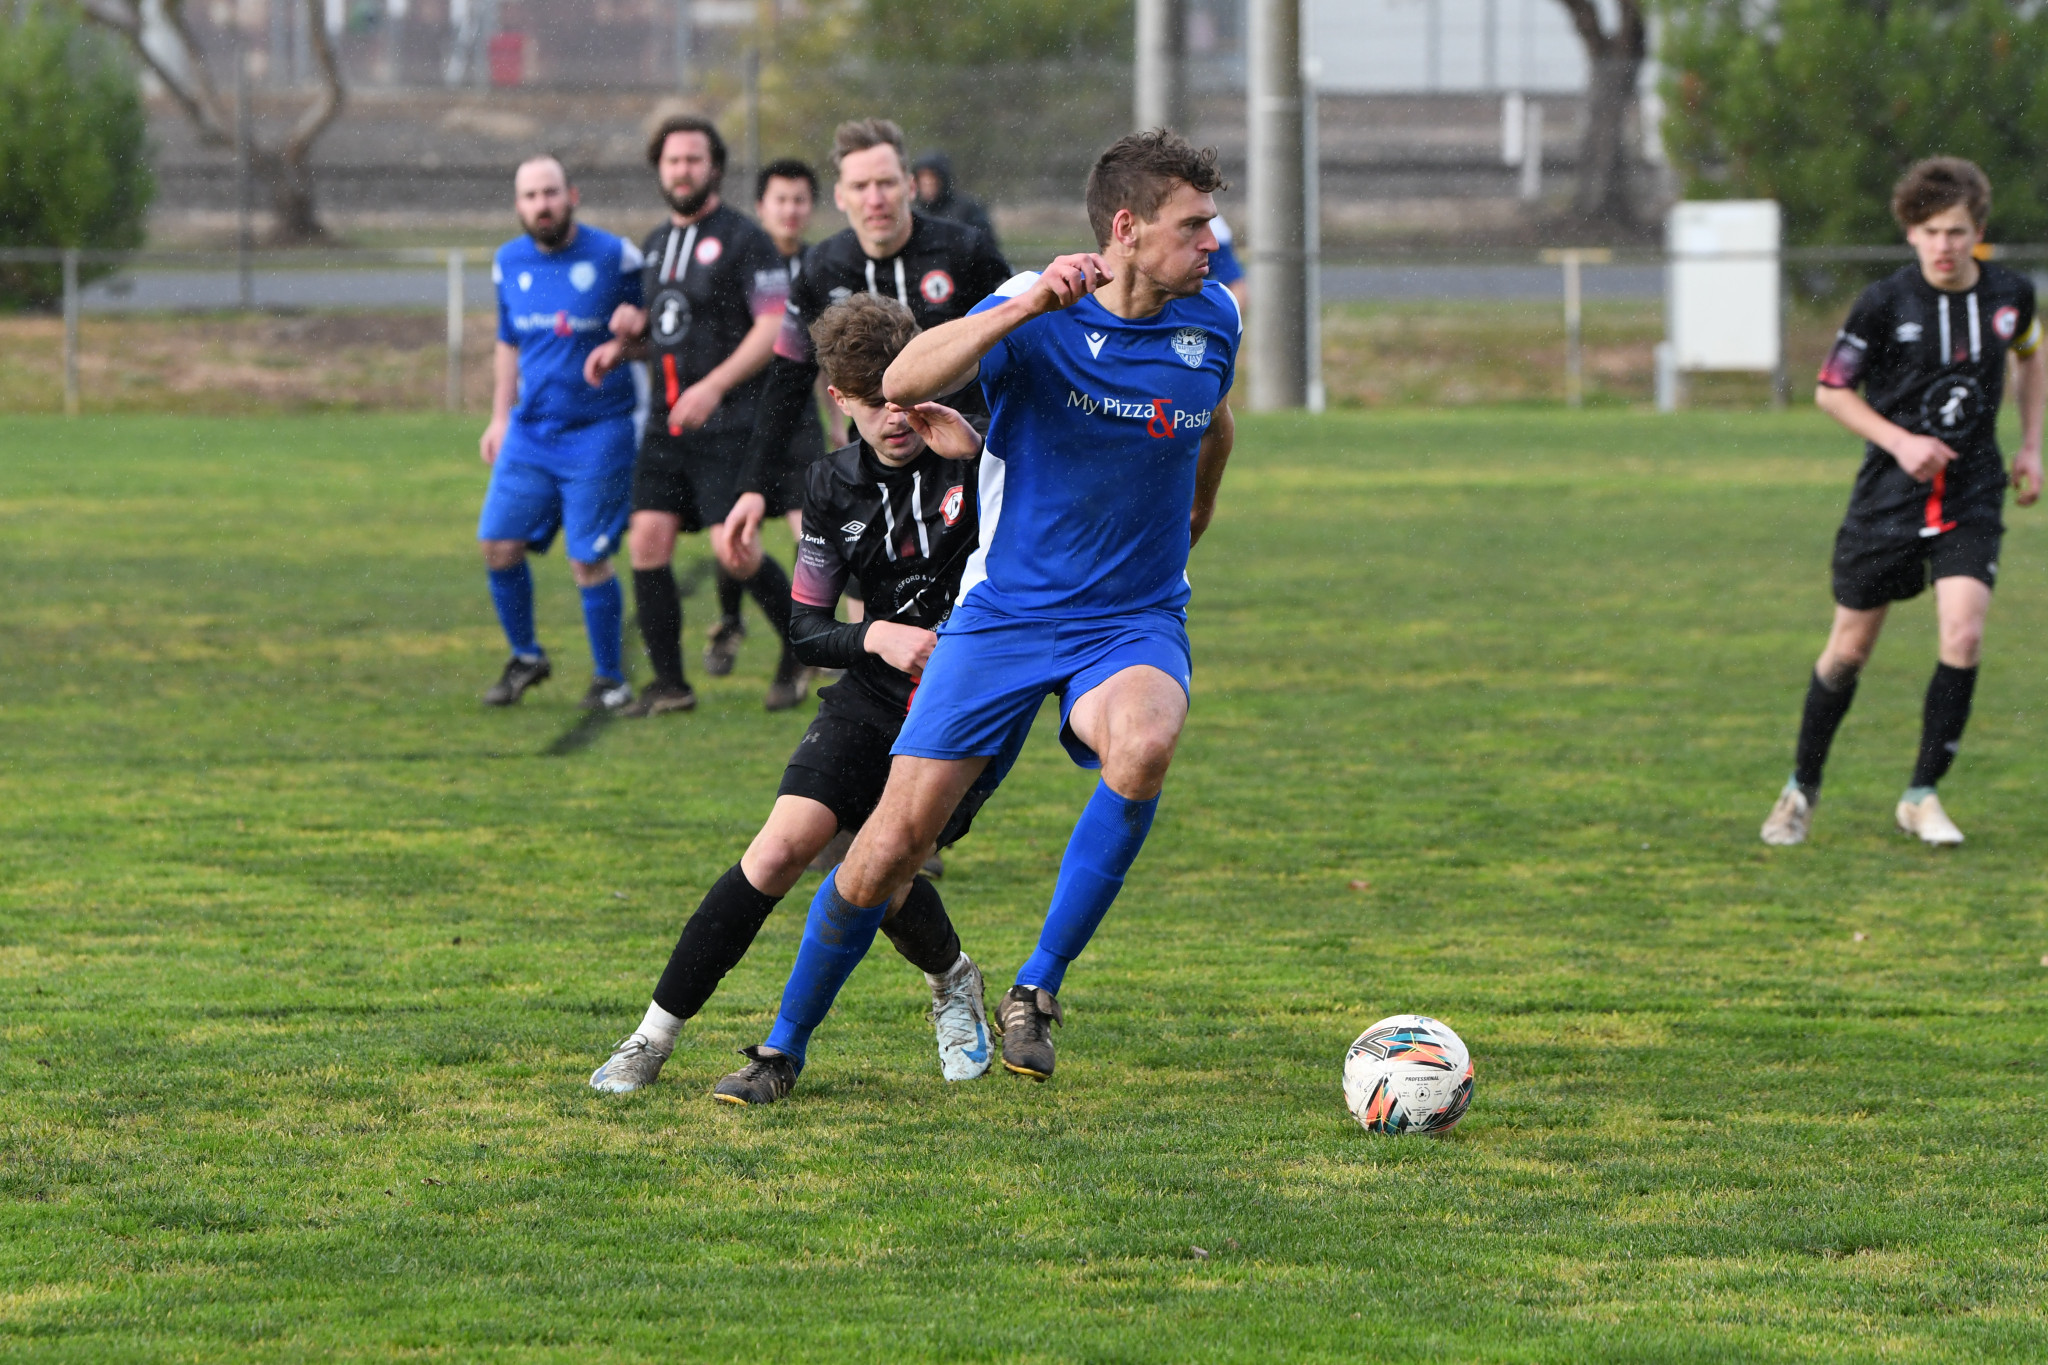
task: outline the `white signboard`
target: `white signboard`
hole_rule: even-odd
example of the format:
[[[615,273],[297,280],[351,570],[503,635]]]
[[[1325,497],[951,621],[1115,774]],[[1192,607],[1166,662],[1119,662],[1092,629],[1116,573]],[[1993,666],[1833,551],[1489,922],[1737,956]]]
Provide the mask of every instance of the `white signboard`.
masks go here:
[[[1781,214],[1775,200],[1682,202],[1672,207],[1667,222],[1667,333],[1676,370],[1775,372],[1780,362]]]

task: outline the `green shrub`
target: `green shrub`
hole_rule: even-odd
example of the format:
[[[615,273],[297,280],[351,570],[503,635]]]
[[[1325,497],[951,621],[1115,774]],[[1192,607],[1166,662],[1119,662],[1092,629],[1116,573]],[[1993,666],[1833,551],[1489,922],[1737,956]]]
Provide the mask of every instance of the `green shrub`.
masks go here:
[[[146,212],[154,191],[144,113],[132,70],[109,38],[37,9],[18,22],[0,22],[0,187],[0,247],[137,247],[144,239]],[[59,266],[0,266],[0,307],[49,307],[62,290]]]

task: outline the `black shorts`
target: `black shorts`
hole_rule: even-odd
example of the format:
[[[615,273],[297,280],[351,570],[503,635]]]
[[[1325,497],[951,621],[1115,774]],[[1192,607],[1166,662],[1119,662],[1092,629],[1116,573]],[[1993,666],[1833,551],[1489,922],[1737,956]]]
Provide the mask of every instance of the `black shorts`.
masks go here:
[[[1934,536],[1903,539],[1894,532],[1876,533],[1854,520],[1844,522],[1837,535],[1832,564],[1834,596],[1839,605],[1854,610],[1871,610],[1920,595],[1930,581],[1957,576],[1971,577],[1995,588],[2002,533],[1995,526],[1963,525]]]
[[[691,432],[676,436],[663,429],[653,429],[644,437],[634,468],[631,509],[663,512],[678,516],[682,532],[696,532],[723,522],[737,499],[739,481],[752,432],[745,430],[715,433]],[[767,517],[779,517],[802,506],[802,472],[789,471],[766,491]]]
[[[785,769],[778,795],[804,797],[821,803],[833,812],[841,830],[857,830],[878,805],[889,776],[892,759],[890,751],[901,725],[879,725],[833,705],[828,692],[822,694],[819,710]],[[964,837],[990,792],[975,790],[962,799],[937,841],[942,849]]]

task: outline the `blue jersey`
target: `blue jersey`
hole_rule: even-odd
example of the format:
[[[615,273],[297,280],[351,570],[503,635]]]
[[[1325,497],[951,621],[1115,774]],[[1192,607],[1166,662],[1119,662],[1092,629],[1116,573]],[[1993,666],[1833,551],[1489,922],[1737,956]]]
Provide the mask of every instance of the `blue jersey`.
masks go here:
[[[645,370],[635,364],[614,369],[595,389],[583,379],[583,366],[591,351],[609,338],[609,321],[618,304],[642,304],[642,255],[634,243],[581,223],[569,245],[549,253],[524,236],[501,245],[493,260],[493,278],[498,306],[498,340],[519,347],[520,394],[511,417],[516,424],[542,430],[579,427],[634,416],[644,407]]]
[[[1190,594],[1185,576],[1199,446],[1232,383],[1242,324],[1236,303],[1223,286],[1206,281],[1199,295],[1172,301],[1154,317],[1119,319],[1092,296],[1022,324],[990,350],[979,370],[992,415],[979,477],[981,544],[966,568],[954,621],[964,626],[979,611],[1014,617],[1090,618],[1156,609],[1182,611]],[[1035,272],[1017,275],[971,311],[983,312],[1031,286]]]
[[[1210,254],[1208,279],[1227,286],[1243,278],[1245,273],[1234,252],[1232,231],[1226,221],[1219,215],[1209,222],[1218,240],[1218,249]]]

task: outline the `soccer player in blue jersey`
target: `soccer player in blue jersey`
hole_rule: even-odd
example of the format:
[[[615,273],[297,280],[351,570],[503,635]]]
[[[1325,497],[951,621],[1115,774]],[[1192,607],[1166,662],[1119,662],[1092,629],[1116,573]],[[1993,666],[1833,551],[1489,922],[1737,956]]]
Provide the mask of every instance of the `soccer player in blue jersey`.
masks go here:
[[[746,1067],[719,1083],[718,1098],[743,1104],[774,1101],[795,1083],[811,1033],[963,797],[992,788],[1013,764],[1045,696],[1061,698],[1061,740],[1077,763],[1103,772],[1064,854],[1039,944],[999,1006],[1006,1068],[1043,1080],[1055,1066],[1049,1026],[1063,1017],[1056,994],[1104,916],[1147,835],[1188,709],[1191,663],[1185,624],[1188,553],[1209,522],[1234,435],[1228,403],[1241,327],[1234,297],[1207,277],[1220,177],[1214,149],[1197,150],[1167,130],[1123,137],[1100,156],[1088,179],[1087,209],[1101,252],[1056,258],[1043,273],[1018,275],[966,315],[913,338],[887,372],[884,395],[904,408],[982,381],[992,415],[978,481],[982,536],[892,751],[896,755],[881,803],[817,893],[775,1025]]]
[[[641,254],[633,243],[575,220],[576,192],[559,160],[543,155],[521,164],[515,175],[515,203],[525,235],[500,247],[492,264],[499,319],[492,418],[480,441],[480,457],[492,470],[478,528],[493,600],[512,655],[483,701],[509,707],[553,671],[535,632],[528,550],[543,550],[560,531],[581,598],[595,676],[581,703],[587,708],[617,710],[633,700],[621,663],[622,595],[610,562],[628,523],[634,457],[646,411],[647,381],[641,366],[616,369],[595,386],[585,383],[584,366],[591,351],[608,339],[608,323],[617,305],[642,303]]]

